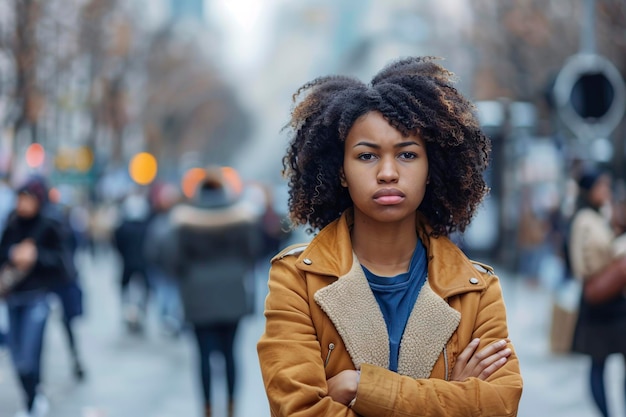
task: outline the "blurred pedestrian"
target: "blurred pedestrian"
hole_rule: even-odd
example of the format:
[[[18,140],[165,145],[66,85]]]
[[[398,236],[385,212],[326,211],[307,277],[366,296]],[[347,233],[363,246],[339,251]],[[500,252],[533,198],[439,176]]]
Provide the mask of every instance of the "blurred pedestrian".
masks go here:
[[[16,268],[24,274],[24,278],[12,289],[6,297],[10,322],[8,340],[11,357],[24,393],[27,412],[29,416],[43,416],[46,412],[49,404],[39,388],[41,380],[41,357],[44,340],[44,332],[49,310],[47,297],[51,288],[64,280],[66,276],[62,235],[61,228],[56,220],[45,215],[43,209],[47,201],[48,188],[41,178],[36,177],[29,180],[18,189],[16,209],[10,216],[0,242],[0,264],[7,264]]]
[[[292,110],[291,139],[283,162],[290,189],[289,209],[293,223],[308,226],[315,236],[308,245],[290,246],[273,258],[265,307],[266,329],[258,344],[259,359],[272,416],[492,416],[515,416],[523,387],[519,365],[508,339],[505,308],[498,279],[491,267],[470,261],[447,237],[454,230],[464,231],[487,190],[482,174],[487,167],[490,145],[473,113],[473,106],[452,87],[452,74],[429,58],[409,58],[389,64],[367,85],[353,78],[335,76],[319,78],[301,87],[295,96],[308,93]]]
[[[0,178],[0,231],[5,230],[6,222],[11,212],[14,210],[16,197],[15,192],[11,186],[7,182],[4,178]],[[8,328],[8,315],[5,302],[0,297],[0,348],[6,345],[6,335]]]
[[[133,333],[139,333],[143,331],[146,317],[150,290],[144,249],[144,245],[149,219],[149,205],[147,200],[144,196],[137,193],[131,193],[124,199],[121,209],[121,220],[114,231],[114,246],[121,257],[122,269],[120,280],[121,303],[123,312],[124,321],[128,330]]]
[[[261,225],[263,233],[263,257],[270,259],[281,249],[292,233],[289,227],[288,221],[286,213],[280,213],[276,207],[276,201],[273,188],[269,185],[265,184],[259,184],[264,195],[262,207],[264,207],[262,214]]]
[[[604,378],[607,357],[612,354],[626,354],[626,299],[624,291],[626,287],[626,252],[617,243],[615,232],[611,226],[611,216],[612,194],[610,173],[593,168],[584,171],[579,180],[579,197],[578,208],[572,220],[569,241],[569,256],[574,276],[583,281],[583,289],[574,336],[573,351],[591,356],[589,382],[593,399],[598,409],[604,417],[609,416]]]
[[[534,201],[536,197],[531,186],[527,186],[523,188],[521,198],[521,209],[518,227],[517,243],[518,247],[518,270],[526,283],[532,286],[538,285],[540,281],[540,267],[543,260],[550,249],[547,238],[550,225],[538,208],[538,204]]]
[[[69,349],[72,366],[72,372],[77,381],[82,381],[85,376],[85,371],[79,350],[78,342],[75,327],[76,320],[83,315],[83,289],[75,262],[75,257],[78,246],[78,238],[70,223],[70,208],[61,206],[58,202],[51,202],[44,208],[44,214],[58,221],[62,234],[64,263],[66,276],[55,285],[51,287],[52,292],[57,298],[62,310],[62,323]]]
[[[192,200],[174,207],[170,216],[172,228],[169,237],[159,240],[164,244],[162,260],[164,265],[179,281],[186,320],[192,325],[197,343],[204,403],[206,417],[212,416],[211,383],[211,368],[210,353],[219,352],[225,360],[228,401],[228,417],[234,416],[236,377],[236,366],[234,343],[240,321],[253,307],[247,284],[255,262],[260,252],[259,209],[255,210],[230,187],[219,168],[210,167],[206,171],[206,176],[199,186]]]
[[[153,299],[155,303],[160,323],[164,332],[171,336],[178,336],[182,330],[184,318],[177,279],[161,266],[161,258],[168,256],[160,251],[165,247],[161,244],[162,239],[167,239],[170,228],[169,215],[172,207],[179,202],[181,195],[177,188],[173,185],[168,183],[157,183],[151,188],[150,197],[151,214],[146,233],[145,246],[145,254],[149,279],[154,293]]]

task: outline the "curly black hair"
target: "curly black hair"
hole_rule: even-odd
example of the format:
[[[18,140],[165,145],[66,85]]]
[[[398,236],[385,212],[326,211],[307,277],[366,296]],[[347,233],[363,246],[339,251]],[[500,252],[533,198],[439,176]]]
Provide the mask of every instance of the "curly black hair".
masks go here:
[[[427,219],[435,235],[447,235],[455,231],[464,231],[488,190],[482,174],[488,166],[491,147],[490,141],[481,130],[473,104],[459,93],[453,85],[455,81],[454,74],[435,62],[436,57],[411,57],[398,60],[387,65],[367,85],[355,78],[344,76],[328,76],[318,78],[301,86],[293,96],[294,106],[289,123],[284,127],[290,131],[290,139],[286,154],[283,159],[283,176],[287,178],[289,189],[289,214],[293,225],[309,225],[307,231],[311,233],[321,229],[336,219],[353,204],[347,189],[341,186],[339,173],[343,163],[345,139],[356,120],[367,112],[378,111],[395,128],[405,136],[418,135],[425,139],[429,165],[429,184],[419,210]]]

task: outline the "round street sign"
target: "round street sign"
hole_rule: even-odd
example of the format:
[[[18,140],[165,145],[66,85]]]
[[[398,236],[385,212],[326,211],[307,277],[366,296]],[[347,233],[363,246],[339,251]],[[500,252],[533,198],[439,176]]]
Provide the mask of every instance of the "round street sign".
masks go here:
[[[623,78],[617,69],[610,61],[603,57],[595,54],[576,54],[568,59],[556,78],[553,92],[557,110],[562,120],[580,139],[589,140],[607,136],[615,129],[622,119],[626,106],[626,89]]]

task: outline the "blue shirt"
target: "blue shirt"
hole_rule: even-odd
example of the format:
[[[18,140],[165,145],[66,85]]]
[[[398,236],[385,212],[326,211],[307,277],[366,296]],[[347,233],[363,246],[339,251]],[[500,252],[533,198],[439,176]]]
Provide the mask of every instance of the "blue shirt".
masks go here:
[[[397,372],[400,343],[405,327],[420,291],[427,279],[427,269],[426,250],[422,243],[418,241],[410,263],[409,271],[393,277],[383,277],[375,275],[366,268],[362,266],[370,286],[382,312],[388,331],[390,352],[389,365],[390,370]]]

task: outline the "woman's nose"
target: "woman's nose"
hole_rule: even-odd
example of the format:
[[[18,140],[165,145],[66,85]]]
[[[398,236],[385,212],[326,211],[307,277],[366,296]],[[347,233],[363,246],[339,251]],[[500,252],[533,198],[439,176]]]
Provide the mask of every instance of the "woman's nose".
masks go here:
[[[396,166],[395,159],[382,159],[380,164],[380,168],[377,176],[378,182],[382,183],[393,182],[397,182],[398,178],[398,171]]]

